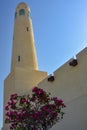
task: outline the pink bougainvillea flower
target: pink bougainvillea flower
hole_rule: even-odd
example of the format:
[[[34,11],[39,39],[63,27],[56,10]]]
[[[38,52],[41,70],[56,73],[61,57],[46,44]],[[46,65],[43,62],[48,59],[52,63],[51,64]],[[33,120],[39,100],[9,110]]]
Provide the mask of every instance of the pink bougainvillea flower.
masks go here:
[[[5,110],[9,110],[9,105],[7,105],[6,107],[5,105]]]
[[[36,92],[38,89],[39,88],[35,86],[32,90],[32,92]]]
[[[47,93],[42,89],[35,86],[32,91],[32,95],[30,97],[29,93],[28,95],[19,96],[21,95],[13,94],[11,95],[9,100],[8,103],[5,108],[6,112],[6,117],[5,122],[9,124],[10,124],[10,130],[27,130],[25,129],[33,130],[44,129],[48,130],[50,128],[57,122],[62,118],[63,118],[64,112],[63,113],[62,108],[66,107],[64,103],[61,99],[59,99],[56,97],[50,97],[52,96],[48,93]]]

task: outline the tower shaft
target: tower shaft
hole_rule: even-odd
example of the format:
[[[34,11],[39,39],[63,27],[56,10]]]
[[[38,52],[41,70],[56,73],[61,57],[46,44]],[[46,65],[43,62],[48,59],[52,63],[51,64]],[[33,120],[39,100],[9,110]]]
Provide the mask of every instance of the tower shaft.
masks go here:
[[[29,69],[38,70],[38,65],[37,60],[35,47],[34,40],[33,30],[31,17],[30,14],[30,10],[26,5],[22,4],[20,5],[18,5],[16,9],[15,16],[14,30],[13,43],[12,61],[11,70],[12,72],[15,68],[16,67],[20,67],[25,69]]]

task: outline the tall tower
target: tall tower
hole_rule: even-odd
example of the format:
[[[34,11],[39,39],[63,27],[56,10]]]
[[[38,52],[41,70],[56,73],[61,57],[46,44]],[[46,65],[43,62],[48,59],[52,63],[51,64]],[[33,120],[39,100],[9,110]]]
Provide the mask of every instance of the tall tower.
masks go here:
[[[10,73],[7,77],[4,82],[4,107],[5,107],[9,99],[9,96],[13,93],[18,93],[20,94],[29,93],[29,89],[30,91],[32,87],[36,85],[41,81],[47,76],[47,73],[38,70],[38,65],[37,60],[35,47],[34,40],[33,30],[32,26],[32,22],[30,13],[30,9],[26,4],[22,2],[23,3],[18,4],[18,5],[15,12],[14,32],[13,37],[13,41],[12,58],[11,69]],[[3,123],[3,129],[4,130],[9,130],[9,126],[7,124]],[[5,109],[4,111],[3,118],[3,122],[4,122],[5,118]]]
[[[33,31],[32,26],[32,22],[30,12],[30,8],[28,8],[28,6],[24,3],[20,3],[17,7],[16,9],[15,16],[14,34],[13,39],[13,47],[12,62],[11,70],[12,72],[15,68],[16,67],[20,67],[25,69],[25,68],[34,70],[38,70],[37,60],[36,55],[34,41]]]

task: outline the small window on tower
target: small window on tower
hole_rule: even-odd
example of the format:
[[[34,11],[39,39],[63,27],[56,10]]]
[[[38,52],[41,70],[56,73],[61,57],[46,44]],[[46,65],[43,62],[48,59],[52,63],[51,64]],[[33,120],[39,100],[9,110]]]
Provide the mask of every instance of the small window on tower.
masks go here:
[[[15,12],[15,20],[17,16],[17,12]]]
[[[27,32],[29,31],[29,27],[26,28]]]
[[[18,56],[18,62],[20,62],[20,56]]]
[[[25,15],[25,10],[24,9],[20,9],[19,11],[19,15]]]

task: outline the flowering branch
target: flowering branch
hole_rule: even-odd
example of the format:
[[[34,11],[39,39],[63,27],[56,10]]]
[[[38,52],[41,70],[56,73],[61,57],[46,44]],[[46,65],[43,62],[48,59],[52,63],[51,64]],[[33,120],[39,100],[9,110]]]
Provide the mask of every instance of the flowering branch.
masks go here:
[[[6,112],[6,116],[5,123],[11,124],[10,125],[10,130],[41,130],[41,127],[44,130],[48,130],[50,128],[57,122],[61,119],[63,118],[64,112],[63,113],[62,108],[66,107],[62,100],[60,100],[56,97],[52,97],[51,98],[50,93],[46,93],[43,89],[36,87],[34,87],[32,91],[32,95],[26,95],[20,96],[16,94],[12,94],[8,103],[5,108]]]

